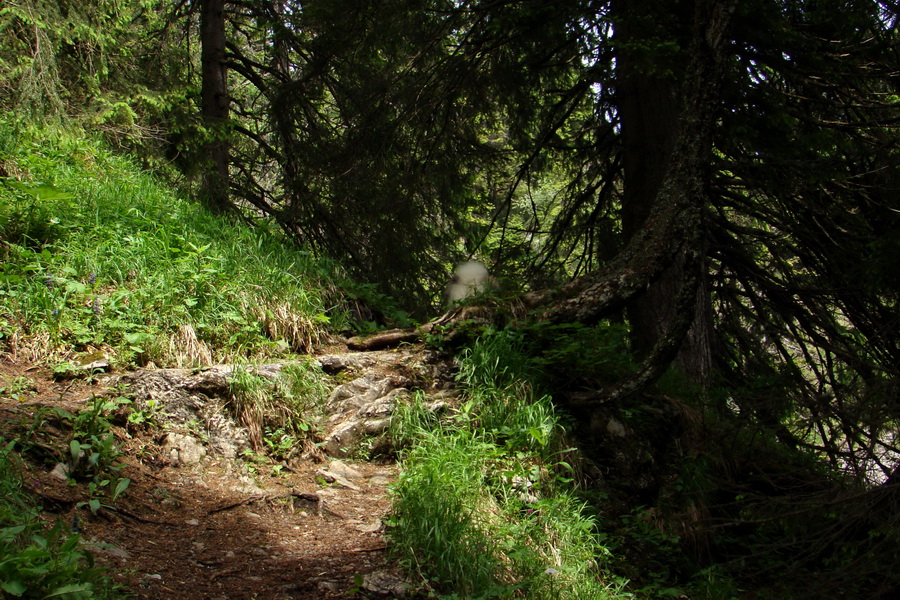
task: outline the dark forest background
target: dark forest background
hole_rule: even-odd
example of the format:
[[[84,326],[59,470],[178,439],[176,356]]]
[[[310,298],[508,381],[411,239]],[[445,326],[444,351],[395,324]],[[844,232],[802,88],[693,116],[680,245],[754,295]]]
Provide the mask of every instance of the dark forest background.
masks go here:
[[[371,292],[357,301],[360,319],[390,325],[434,318],[442,309],[441,293],[454,264],[470,259],[483,261],[500,282],[493,305],[550,362],[549,389],[579,427],[586,452],[601,462],[613,460],[589,424],[606,411],[655,406],[677,433],[647,422],[648,437],[657,436],[652,485],[621,492],[680,520],[682,542],[697,565],[726,564],[747,581],[806,580],[808,597],[837,596],[894,598],[900,593],[900,440],[900,126],[898,5],[891,0],[649,0],[325,0],[67,1],[19,0],[0,9],[0,108],[21,121],[84,127],[235,224],[276,224],[288,244],[336,261]],[[385,296],[403,310],[384,310],[377,299]]]

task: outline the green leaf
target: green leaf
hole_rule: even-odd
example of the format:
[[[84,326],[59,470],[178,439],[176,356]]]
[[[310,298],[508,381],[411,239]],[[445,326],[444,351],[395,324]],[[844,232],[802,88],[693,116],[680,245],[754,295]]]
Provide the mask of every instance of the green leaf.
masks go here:
[[[89,583],[82,583],[80,584],[69,584],[55,589],[49,594],[43,597],[46,598],[52,598],[66,595],[74,593],[87,592],[93,590],[93,584]]]
[[[112,495],[113,501],[130,486],[131,480],[128,478],[120,478]]]
[[[82,449],[81,443],[78,440],[74,439],[70,441],[70,454],[73,461],[78,459],[79,456]]]
[[[11,537],[17,535],[25,530],[26,526],[24,525],[12,526],[14,527],[3,528],[2,531],[4,536],[9,536]]]
[[[76,293],[85,293],[88,288],[85,284],[74,280],[70,280],[66,282],[66,291]]]
[[[27,194],[38,200],[61,200],[74,198],[71,193],[61,191],[53,185],[42,183],[31,185],[16,181],[7,181],[6,184],[11,187]]]
[[[0,587],[6,592],[15,596],[21,596],[28,590],[21,581],[17,580],[5,581],[7,582],[0,583]]]

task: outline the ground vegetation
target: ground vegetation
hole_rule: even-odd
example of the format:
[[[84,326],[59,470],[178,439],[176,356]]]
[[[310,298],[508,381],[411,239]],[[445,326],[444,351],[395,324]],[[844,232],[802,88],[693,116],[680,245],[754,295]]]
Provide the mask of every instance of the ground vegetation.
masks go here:
[[[893,2],[766,2],[761,0],[486,2],[208,1],[170,5],[122,0],[53,5],[23,0],[0,10],[0,102],[6,113],[0,145],[3,304],[0,327],[5,353],[92,361],[101,348],[121,367],[260,359],[313,349],[338,334],[432,319],[451,266],[474,256],[486,263],[500,282],[483,309],[464,310],[415,334],[450,352],[500,330],[518,339],[535,376],[518,403],[539,406],[547,395],[590,462],[608,475],[579,479],[586,502],[620,535],[622,553],[648,569],[628,575],[634,590],[674,583],[731,582],[779,597],[816,597],[836,587],[858,596],[889,597],[897,591],[898,390],[897,171],[897,12]],[[116,181],[123,159],[66,128],[88,128],[217,213],[174,199],[134,172]],[[144,200],[119,212],[126,189]],[[469,490],[467,501],[483,501],[483,490]]]

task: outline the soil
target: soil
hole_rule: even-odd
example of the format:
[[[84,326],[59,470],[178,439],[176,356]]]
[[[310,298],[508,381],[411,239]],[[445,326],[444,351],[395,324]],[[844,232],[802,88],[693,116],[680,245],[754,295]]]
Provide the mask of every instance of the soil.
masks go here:
[[[0,435],[9,440],[31,434],[32,451],[25,454],[25,483],[39,496],[47,522],[62,519],[81,532],[83,542],[109,571],[137,599],[316,599],[385,597],[361,588],[364,577],[395,574],[387,554],[383,522],[391,507],[387,484],[396,476],[397,465],[348,461],[362,475],[349,486],[325,483],[318,472],[327,464],[314,455],[285,464],[207,457],[198,466],[174,466],[159,455],[159,428],[137,428],[120,418],[111,427],[124,453],[119,459],[125,465],[118,474],[131,480],[130,486],[111,508],[101,508],[95,515],[83,502],[89,498],[86,484],[72,484],[51,473],[53,466],[64,458],[67,433],[64,422],[54,416],[54,407],[74,413],[89,408],[94,398],[109,391],[102,381],[77,380],[57,381],[45,367],[0,360],[0,409]]]

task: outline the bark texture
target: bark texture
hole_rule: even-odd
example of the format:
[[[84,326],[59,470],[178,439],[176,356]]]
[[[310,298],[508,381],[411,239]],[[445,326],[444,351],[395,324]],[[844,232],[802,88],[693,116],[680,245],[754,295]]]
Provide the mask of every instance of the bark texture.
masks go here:
[[[632,392],[659,376],[684,348],[680,364],[688,372],[706,376],[710,362],[707,308],[709,300],[702,275],[706,259],[703,212],[707,202],[708,163],[718,101],[725,34],[736,5],[735,0],[707,2],[702,0],[695,4],[693,42],[680,89],[680,119],[674,120],[651,114],[656,101],[667,96],[670,86],[662,74],[640,82],[640,70],[626,60],[622,95],[627,107],[623,116],[623,133],[626,137],[626,154],[630,154],[630,190],[626,187],[626,217],[632,230],[625,248],[606,268],[575,280],[557,291],[530,293],[525,302],[541,309],[541,316],[552,322],[595,322],[627,304],[635,309],[631,319],[639,321],[637,333],[645,359],[639,372],[613,390],[605,391],[606,396]],[[647,135],[651,141],[648,156],[640,155],[645,145],[640,136]],[[663,99],[664,115],[675,103]],[[698,322],[696,329],[688,336],[692,324]]]
[[[200,0],[201,79],[201,110],[204,121],[211,131],[213,138],[207,145],[206,149],[211,165],[204,176],[203,187],[203,195],[210,208],[219,213],[228,211],[231,207],[229,196],[229,148],[224,132],[229,116],[229,99],[227,87],[227,69],[225,59],[226,38],[225,33],[225,0]]]

